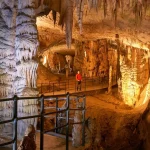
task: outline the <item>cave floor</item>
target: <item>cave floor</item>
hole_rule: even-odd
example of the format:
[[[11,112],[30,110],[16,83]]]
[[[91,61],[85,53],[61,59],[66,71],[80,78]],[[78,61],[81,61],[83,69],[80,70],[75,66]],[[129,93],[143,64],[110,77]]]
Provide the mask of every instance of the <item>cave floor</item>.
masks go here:
[[[61,138],[49,135],[44,135],[44,140],[45,138],[44,143],[44,150],[66,150],[66,145],[65,141],[66,142],[64,138]],[[36,136],[37,150],[40,150],[40,135],[38,132]],[[72,146],[72,142],[70,140],[69,145],[69,150],[83,150],[83,147],[76,148]]]
[[[136,114],[140,114],[144,111],[145,107],[143,104],[143,107],[135,108],[134,109],[126,105],[120,100],[116,98],[116,96],[105,94],[98,94],[96,95],[87,96],[86,99],[86,118],[96,119],[97,124],[100,125],[101,129],[104,130],[106,123],[106,121],[109,125],[107,130],[113,130],[108,128],[113,128],[114,132],[113,134],[117,134],[118,130],[119,127],[122,123],[125,124],[132,118],[129,117]],[[65,139],[60,138],[48,135],[45,135],[44,146],[44,150],[48,150],[52,149],[59,150],[65,150]],[[81,150],[85,149],[86,145],[85,147],[80,147],[76,148],[72,146],[72,142],[70,140],[69,145],[69,149],[72,150]],[[40,139],[39,132],[36,137],[37,148],[38,150],[40,149],[39,140]],[[115,95],[117,88],[113,89],[113,94]],[[105,146],[105,143],[103,143],[101,144]],[[119,122],[118,120],[119,118]]]

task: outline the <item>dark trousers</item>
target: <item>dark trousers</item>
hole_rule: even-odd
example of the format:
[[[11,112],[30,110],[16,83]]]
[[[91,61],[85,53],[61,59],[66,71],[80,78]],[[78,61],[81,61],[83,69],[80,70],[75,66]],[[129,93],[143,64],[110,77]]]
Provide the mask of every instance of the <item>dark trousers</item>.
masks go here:
[[[77,91],[80,90],[81,92],[81,81],[77,81]]]

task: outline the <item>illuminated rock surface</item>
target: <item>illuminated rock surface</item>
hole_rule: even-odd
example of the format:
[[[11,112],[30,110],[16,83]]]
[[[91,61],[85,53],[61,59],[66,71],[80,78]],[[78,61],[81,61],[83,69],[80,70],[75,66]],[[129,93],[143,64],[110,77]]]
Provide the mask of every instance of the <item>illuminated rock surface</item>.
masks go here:
[[[91,129],[94,134],[91,138],[93,138],[94,146],[100,144],[107,149],[138,149],[143,143],[144,147],[149,141],[149,107],[148,103],[150,96],[149,91],[150,87],[149,72],[150,28],[150,2],[146,0],[119,1],[115,0],[111,1],[91,0],[84,1],[80,0],[45,0],[41,1],[31,0],[1,0],[0,3],[0,97],[3,98],[13,97],[15,93],[19,96],[35,96],[39,94],[36,88],[37,76],[36,72],[38,67],[37,56],[44,56],[43,61],[47,57],[49,60],[51,68],[55,68],[55,73],[59,68],[63,68],[66,62],[65,57],[54,57],[46,56],[47,52],[58,47],[57,51],[60,49],[65,51],[65,55],[70,55],[74,58],[73,65],[73,71],[81,70],[83,76],[91,77],[95,76],[105,77],[109,77],[109,66],[112,66],[112,79],[114,76],[118,84],[118,91],[117,98],[132,111],[123,110],[120,114],[113,111],[106,111],[110,108],[106,108],[103,114],[91,119],[93,126]],[[32,115],[37,114],[37,102],[33,100],[27,101],[19,101],[18,106],[18,112],[19,116],[24,116],[28,114]],[[0,113],[2,120],[9,119],[13,116],[12,112],[13,104],[10,102],[4,102],[0,104]],[[18,132],[21,136],[29,123],[36,125],[36,120],[30,119],[25,121],[19,121]],[[38,77],[42,71],[42,77],[44,81],[48,81],[49,72],[44,68],[40,67]],[[10,123],[7,128],[3,128],[3,133],[12,134],[12,127]],[[104,110],[93,105],[95,110],[94,114],[100,114]],[[112,98],[112,102],[108,101],[105,105],[109,105],[109,103],[114,103],[113,98],[108,95],[103,99]],[[71,54],[64,50],[69,46]],[[117,144],[123,141],[121,148]],[[91,117],[92,111],[87,114]],[[62,30],[58,25],[59,23],[63,28]],[[53,9],[53,14],[48,12]],[[55,76],[55,79],[60,80],[60,78]],[[116,103],[111,107],[117,107]],[[65,39],[67,46],[64,47]],[[75,7],[72,6],[75,1]],[[143,110],[135,110],[139,108]],[[146,146],[148,150],[150,146]],[[40,77],[37,78],[42,81]],[[38,45],[39,49],[37,54]],[[46,16],[42,15],[49,14]]]

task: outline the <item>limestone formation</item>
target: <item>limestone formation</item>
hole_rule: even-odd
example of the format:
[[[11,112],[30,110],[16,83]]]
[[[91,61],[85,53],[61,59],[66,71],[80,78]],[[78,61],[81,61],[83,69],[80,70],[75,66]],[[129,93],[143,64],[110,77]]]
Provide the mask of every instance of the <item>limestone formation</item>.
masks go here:
[[[14,84],[16,77],[16,70],[15,51],[15,31],[16,21],[15,23],[16,13],[15,5],[14,1],[9,2],[7,1],[1,1],[0,4],[0,98],[5,98],[12,97],[14,96],[16,87],[15,88]],[[0,108],[1,120],[4,120],[11,119],[13,115],[13,103],[11,102],[1,102],[0,104]],[[10,123],[11,124],[7,124],[7,129],[4,125],[1,132],[2,132],[3,130],[4,134],[12,133],[12,124]]]
[[[20,0],[17,3],[17,8],[18,8],[17,12],[16,21],[16,35],[15,42],[16,60],[17,66],[16,64],[17,73],[17,77],[20,81],[16,83],[17,90],[16,88],[16,94],[19,96],[35,96],[39,93],[36,90],[36,77],[37,79],[36,71],[38,66],[37,62],[32,58],[35,57],[37,48],[38,46],[38,40],[37,29],[35,25],[36,21],[36,9],[37,5],[35,0],[21,2]],[[36,104],[37,104],[35,100],[30,100],[30,102],[25,102],[19,103],[18,116],[26,116],[28,113],[33,115],[37,114],[37,109]],[[27,119],[29,120],[19,121],[19,128],[20,134],[24,134],[23,133],[28,124],[32,124],[36,125],[37,120],[35,119]],[[26,105],[26,107],[23,106]]]
[[[110,66],[111,64],[113,69],[112,73],[114,77],[116,76],[117,58],[117,53],[115,47],[114,49],[114,44],[109,41],[109,39],[99,39],[96,41],[89,41],[81,42],[77,41],[76,44],[76,51],[74,61],[74,70],[81,70],[83,75],[89,77],[108,77],[109,64]]]
[[[121,84],[119,86],[121,90],[121,94],[120,94],[125,103],[131,106],[135,106],[138,102],[140,98],[141,90],[142,92],[146,85],[147,86],[149,78],[149,74],[148,59],[148,55],[147,50],[135,48],[134,47],[126,46],[126,48],[121,51],[120,67],[121,77],[121,81],[120,79]],[[143,99],[145,97],[144,95]]]
[[[72,56],[68,55],[65,56],[66,60],[67,63],[69,68],[71,68],[72,60],[73,62]]]
[[[0,39],[0,56],[1,65],[0,80],[0,97],[3,98],[13,97],[15,93],[19,96],[35,96],[39,93],[36,89],[36,77],[37,79],[36,71],[38,66],[37,62],[32,58],[35,57],[38,44],[38,39],[36,25],[35,27],[36,21],[36,11],[37,4],[35,0],[27,1],[19,1],[21,0],[9,1],[5,0],[0,2],[0,12],[1,10],[0,21],[1,30]],[[18,101],[18,116],[25,116],[28,114],[32,115],[37,114],[37,109],[36,104],[38,103],[34,100],[30,100],[26,101]],[[13,114],[12,109],[13,111],[13,103],[9,102],[1,103],[3,117],[6,119],[10,119]],[[29,120],[19,121],[18,130],[19,135],[22,135],[25,129],[29,123],[36,125],[36,119],[27,119]],[[7,131],[10,132],[12,131]]]
[[[52,72],[57,73],[59,73],[63,71],[64,70],[65,72],[65,65],[66,63],[65,56],[62,55],[54,52],[53,54],[53,52],[49,52],[48,54],[48,58],[47,62],[48,64],[48,68],[50,68]]]
[[[114,141],[118,141],[114,145],[113,149],[120,148],[117,144],[120,139],[122,142],[125,135],[126,139],[123,145],[126,149],[130,146],[135,148],[139,147],[138,142],[144,141],[150,138],[139,135],[137,139],[132,141],[129,139],[136,138],[141,129],[137,130],[141,122],[145,122],[141,126],[149,132],[148,124],[149,118],[149,107],[148,102],[150,98],[150,80],[149,76],[150,70],[150,35],[150,26],[149,22],[150,18],[150,0],[109,0],[49,0],[0,0],[0,98],[8,98],[13,97],[16,93],[19,97],[26,96],[37,96],[38,92],[36,88],[36,82],[37,76],[36,72],[38,65],[36,58],[36,53],[39,45],[38,38],[41,42],[39,53],[58,45],[64,40],[64,30],[66,34],[66,42],[71,51],[71,43],[74,42],[76,46],[73,71],[81,70],[83,76],[90,77],[99,77],[105,79],[109,79],[109,88],[108,92],[111,92],[111,78],[118,82],[118,97],[127,105],[133,108],[139,106],[144,107],[148,106],[143,115],[137,113],[137,115],[134,114],[125,116],[128,121],[120,120],[120,124],[116,124],[118,116],[111,122],[114,125],[110,126],[109,118],[105,121],[101,115],[100,119],[105,122],[102,125],[102,132],[92,127],[91,131],[101,133],[100,135],[96,135],[97,139],[92,134],[91,141],[100,143],[100,139],[105,148],[112,148]],[[38,113],[36,100],[30,100],[18,101],[18,116],[34,115]],[[55,54],[45,54],[43,58],[54,72],[59,71],[65,67],[66,62],[65,57]],[[0,104],[0,119],[3,120],[11,119],[13,116],[13,102],[4,102]],[[37,119],[27,119],[18,122],[18,131],[19,137],[23,135],[24,131],[29,124],[37,125]],[[76,145],[81,145],[81,125],[74,125],[73,137],[79,137]],[[2,126],[2,134],[7,135],[12,135],[12,123]],[[79,112],[76,112],[75,121],[81,120]],[[108,136],[111,131],[115,133],[114,139]],[[133,129],[128,130],[128,124],[134,125]],[[49,15],[37,19],[40,14]],[[38,35],[36,24],[37,23],[40,34]],[[53,13],[51,18],[49,14],[50,10]],[[116,126],[116,131],[110,128]],[[58,28],[58,23],[63,29]],[[55,24],[56,29],[52,29]]]

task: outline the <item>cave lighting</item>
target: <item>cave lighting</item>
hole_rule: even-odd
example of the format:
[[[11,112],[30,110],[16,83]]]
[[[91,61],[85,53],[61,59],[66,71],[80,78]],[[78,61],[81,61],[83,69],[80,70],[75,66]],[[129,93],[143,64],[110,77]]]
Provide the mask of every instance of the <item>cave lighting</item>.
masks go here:
[[[43,65],[45,65],[47,61],[46,55],[45,57],[44,55]]]
[[[85,57],[87,56],[86,51],[84,51]]]
[[[137,48],[146,50],[147,52],[149,49],[150,48],[146,47],[146,45],[141,44],[143,43],[138,42],[134,42],[128,39],[127,41],[127,39],[123,39],[123,43],[130,46]]]

